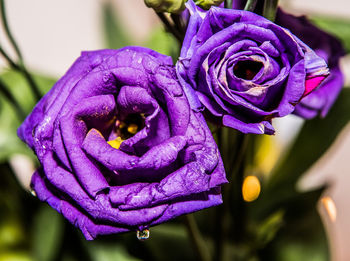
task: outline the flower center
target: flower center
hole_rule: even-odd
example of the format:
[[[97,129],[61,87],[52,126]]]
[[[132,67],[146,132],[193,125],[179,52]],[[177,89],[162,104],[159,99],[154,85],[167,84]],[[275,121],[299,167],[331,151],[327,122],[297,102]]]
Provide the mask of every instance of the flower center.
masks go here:
[[[114,131],[116,138],[108,141],[108,144],[117,149],[119,149],[120,146],[123,141],[128,139],[135,135],[136,133],[144,127],[145,123],[144,121],[145,117],[143,114],[129,114],[122,120],[116,120],[115,125]]]
[[[238,61],[234,67],[233,70],[236,77],[247,80],[252,80],[261,69],[263,66],[264,65],[260,62],[249,60],[245,60],[247,61]]]
[[[117,120],[115,124],[116,128],[115,130],[118,137],[119,137],[124,140],[130,138],[135,135],[138,131],[144,127],[144,116],[140,114],[129,114],[122,120]]]

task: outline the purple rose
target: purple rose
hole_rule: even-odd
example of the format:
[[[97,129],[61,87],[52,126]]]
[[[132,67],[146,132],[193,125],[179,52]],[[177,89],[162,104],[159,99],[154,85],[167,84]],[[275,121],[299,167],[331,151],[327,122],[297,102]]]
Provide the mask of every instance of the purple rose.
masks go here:
[[[178,77],[190,102],[192,108],[198,111],[205,107],[206,111],[211,117],[220,120],[224,126],[234,128],[244,133],[267,134],[275,133],[271,123],[272,118],[285,116],[293,112],[296,104],[320,84],[328,74],[327,66],[324,60],[318,56],[305,44],[287,30],[256,14],[246,11],[212,7],[207,11],[202,10],[194,5],[191,0],[187,4],[191,14],[177,69]]]
[[[181,215],[217,205],[221,203],[220,185],[227,182],[222,162],[217,147],[201,114],[191,110],[188,102],[177,80],[171,58],[142,47],[127,47],[119,50],[106,50],[83,52],[81,56],[38,104],[18,130],[18,134],[35,152],[41,164],[41,168],[32,176],[32,187],[40,200],[45,201],[81,230],[87,239],[92,239],[101,234],[108,234],[143,229]]]
[[[345,53],[341,43],[334,37],[316,27],[308,21],[306,17],[296,17],[286,13],[281,10],[278,10],[275,23],[287,28],[309,46],[315,50],[316,54],[323,58],[328,64],[330,71],[330,75],[317,89],[301,100],[301,101],[296,107],[294,113],[304,118],[309,119],[314,117],[320,114],[324,118],[335,101],[344,84],[344,78],[339,66],[339,60]]]

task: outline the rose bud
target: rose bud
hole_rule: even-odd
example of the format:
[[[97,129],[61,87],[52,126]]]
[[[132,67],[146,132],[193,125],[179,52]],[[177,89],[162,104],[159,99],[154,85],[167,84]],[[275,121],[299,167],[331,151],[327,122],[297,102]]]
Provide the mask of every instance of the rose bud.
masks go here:
[[[181,83],[193,109],[199,111],[205,108],[206,115],[217,122],[245,133],[264,134],[274,134],[274,129],[270,121],[276,117],[282,117],[292,113],[301,99],[313,91],[329,74],[326,62],[309,47],[288,30],[275,24],[261,16],[247,11],[228,9],[213,6],[207,11],[200,9],[190,0],[187,5],[191,14],[179,60],[176,65],[178,77]]]
[[[158,12],[179,13],[185,9],[185,2],[187,2],[187,0],[144,0],[144,1],[146,5],[147,6],[154,9],[157,13]]]
[[[208,9],[212,6],[214,5],[217,6],[221,4],[222,2],[223,4],[223,0],[195,0],[194,3],[198,6],[199,6],[204,9]]]
[[[219,186],[227,182],[222,161],[216,144],[201,114],[191,110],[185,95],[177,80],[171,58],[145,48],[137,47],[127,47],[119,50],[105,50],[84,52],[67,72],[40,101],[18,130],[18,136],[33,149],[42,165],[33,175],[31,185],[40,200],[45,201],[81,230],[87,239],[93,239],[98,235],[141,230],[179,216],[223,203]]]

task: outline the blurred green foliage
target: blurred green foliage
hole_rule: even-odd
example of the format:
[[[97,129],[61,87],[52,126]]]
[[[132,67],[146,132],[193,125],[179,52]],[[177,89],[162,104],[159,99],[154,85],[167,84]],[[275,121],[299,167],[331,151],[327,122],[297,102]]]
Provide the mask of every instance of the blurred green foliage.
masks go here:
[[[8,261],[15,260],[31,260],[29,250],[28,229],[27,225],[28,217],[31,213],[26,213],[26,206],[29,206],[30,204],[25,205],[26,201],[24,198],[26,193],[17,182],[13,173],[7,163],[1,163],[0,166],[0,240],[0,260],[4,260]]]
[[[48,261],[53,260],[60,250],[62,243],[63,234],[64,230],[62,217],[53,209],[47,205],[42,205],[35,214],[35,217],[33,221],[32,228],[33,241],[32,242],[32,252],[34,260],[41,261]]]
[[[21,142],[17,136],[17,129],[22,121],[11,103],[4,97],[0,95],[0,162],[3,162],[7,160],[9,156],[15,153],[22,153],[34,157],[33,153],[29,150],[23,142]],[[22,107],[23,110],[28,114],[33,108],[35,104],[35,99],[27,83],[21,74],[13,70],[8,70],[0,73],[0,79],[9,87],[8,90],[14,97]],[[46,93],[54,84],[55,80],[49,77],[38,75],[34,75],[34,78],[42,93]]]
[[[345,48],[347,53],[349,53],[350,51],[350,21],[349,19],[333,17],[316,16],[312,16],[311,21],[316,25],[326,31],[336,36],[343,44]]]
[[[121,48],[125,46],[140,45],[154,50],[158,52],[172,57],[175,63],[179,54],[179,45],[175,38],[170,34],[164,31],[162,26],[155,27],[149,37],[142,43],[135,42],[131,34],[125,28],[122,21],[115,10],[113,9],[113,5],[107,2],[103,5],[102,12],[105,44],[107,48],[116,49]]]
[[[117,16],[112,4],[110,2],[106,2],[102,7],[103,27],[105,42],[106,47],[112,49],[117,49],[121,48],[125,46],[132,45],[130,38],[127,33],[127,32],[122,25],[121,21],[118,16]]]

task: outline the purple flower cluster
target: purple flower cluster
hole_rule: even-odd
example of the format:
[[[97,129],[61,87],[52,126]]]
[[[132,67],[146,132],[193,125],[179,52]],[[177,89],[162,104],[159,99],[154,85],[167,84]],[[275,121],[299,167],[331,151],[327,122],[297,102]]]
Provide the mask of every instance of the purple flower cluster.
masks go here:
[[[270,119],[293,113],[309,118],[318,114],[325,115],[334,101],[342,85],[342,79],[338,64],[342,51],[337,41],[325,33],[317,30],[303,18],[296,18],[279,11],[277,18],[277,25],[251,12],[213,7],[207,11],[197,8],[191,0],[187,4],[190,14],[189,24],[179,59],[175,67],[170,58],[149,49],[140,47],[127,47],[117,50],[104,50],[84,52],[66,73],[41,100],[18,130],[18,135],[36,154],[42,166],[33,174],[31,185],[40,200],[45,201],[81,230],[87,239],[93,239],[99,235],[131,231],[142,230],[178,216],[221,204],[222,200],[220,187],[227,182],[222,160],[216,144],[203,116],[245,133],[274,133]],[[326,41],[319,43],[306,36],[312,31],[322,36]],[[323,82],[329,72],[324,59],[330,64],[330,77]],[[291,26],[294,34],[280,26]]]

